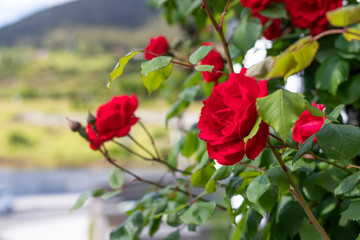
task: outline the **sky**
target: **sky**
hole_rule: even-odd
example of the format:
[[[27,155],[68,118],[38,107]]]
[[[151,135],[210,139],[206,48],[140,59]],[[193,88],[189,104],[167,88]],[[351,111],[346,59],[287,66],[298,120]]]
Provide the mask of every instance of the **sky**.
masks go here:
[[[75,0],[0,0],[0,28],[17,21],[23,18],[41,10],[68,2]]]

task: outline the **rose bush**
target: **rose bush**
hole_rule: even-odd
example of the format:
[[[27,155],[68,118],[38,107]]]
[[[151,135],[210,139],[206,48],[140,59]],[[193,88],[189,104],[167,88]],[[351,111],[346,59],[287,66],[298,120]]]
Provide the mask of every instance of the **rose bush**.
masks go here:
[[[220,84],[214,88],[212,93],[208,99],[203,102],[204,103],[198,125],[200,131],[199,138],[206,141],[208,153],[211,159],[216,159],[219,164],[226,165],[232,165],[242,160],[245,153],[249,159],[254,159],[264,149],[269,130],[268,126],[263,122],[261,122],[259,130],[254,137],[250,138],[246,144],[243,139],[247,137],[254,126],[258,116],[256,108],[256,99],[267,95],[267,88],[266,81],[262,81],[258,84],[256,80],[250,77],[246,77],[244,69],[240,74],[230,74],[229,79],[225,82]]]
[[[162,184],[163,177],[152,181],[123,167],[105,147],[100,149],[107,162],[116,168],[109,177],[109,186],[113,189],[98,189],[84,194],[80,199],[81,205],[88,196],[112,196],[121,192],[136,180],[155,186],[154,191],[146,195],[128,212],[129,218],[111,232],[110,239],[138,239],[141,232],[146,229],[152,237],[160,227],[166,224],[175,230],[163,239],[180,239],[181,230],[187,225],[192,232],[197,225],[204,225],[224,214],[221,223],[226,225],[214,239],[250,240],[255,239],[325,239],[358,239],[360,230],[360,207],[359,161],[360,157],[359,100],[359,40],[360,6],[353,0],[344,2],[347,6],[332,12],[327,12],[341,5],[341,0],[301,0],[295,1],[245,0],[203,1],[151,1],[153,5],[160,6],[168,22],[182,24],[182,29],[192,35],[180,40],[168,56],[161,56],[155,61],[141,62],[141,74],[144,85],[150,93],[158,89],[176,91],[177,95],[169,94],[173,103],[166,116],[166,122],[176,117],[181,121],[191,103],[198,100],[204,100],[199,121],[188,128],[179,123],[179,136],[169,150],[158,149],[150,132],[140,123],[146,135],[150,138],[150,144],[146,145],[129,135],[129,139],[140,151],[134,151],[131,146],[117,142],[119,146],[134,156],[166,167],[173,177],[171,184]],[[81,124],[70,122],[70,126],[83,137],[92,139],[94,149],[98,148],[101,142],[126,134],[137,119],[133,114],[137,105],[127,97],[128,107],[124,115],[118,113],[122,107],[105,107],[110,110],[99,111],[94,125],[88,125],[88,136]],[[124,67],[139,51],[133,51],[120,59],[110,76],[110,84],[123,74]],[[304,80],[303,93],[287,91],[284,85],[289,76],[296,75]],[[237,67],[247,66],[258,49],[266,55],[264,60],[237,74]],[[219,52],[202,47],[194,49],[204,41],[221,42],[223,49]],[[174,64],[188,69],[176,84],[171,76]],[[348,112],[349,122],[339,120],[342,108]],[[328,20],[335,28],[314,36],[309,35],[309,28],[313,35],[328,28]],[[315,133],[317,137],[317,144],[303,142]],[[124,172],[133,178],[123,185]],[[221,75],[229,76],[222,83],[217,84]],[[271,43],[262,40],[262,36],[276,40]],[[240,195],[244,199],[241,204],[234,204]],[[212,67],[200,65],[214,65],[214,72],[205,72]],[[258,48],[257,40],[263,42],[264,48]],[[213,159],[225,166],[215,167]],[[292,129],[292,139],[301,144],[296,147],[290,137]],[[193,188],[204,188],[199,195]],[[325,116],[325,106],[332,110]],[[315,99],[319,104],[309,104]],[[223,58],[228,63],[225,69]],[[261,22],[253,19],[260,18]]]
[[[144,55],[145,59],[150,60],[157,56],[155,54],[160,55],[164,55],[167,53],[168,49],[168,43],[167,39],[163,36],[157,36],[159,37],[151,38],[149,42],[149,43],[145,48],[145,50]],[[152,54],[153,52],[154,54]]]
[[[299,117],[299,119],[295,124],[292,132],[294,141],[299,142],[297,143],[302,143],[305,141],[314,134],[320,130],[324,123],[326,119],[326,117],[318,117],[311,115],[311,113],[307,110],[306,109]],[[319,109],[324,112],[326,107],[322,104],[317,104],[313,103],[313,106]],[[316,136],[315,138],[314,142],[315,140],[316,142]]]
[[[99,107],[96,116],[96,120],[95,124],[87,124],[87,133],[90,144],[90,147],[94,150],[98,150],[101,145],[101,142],[105,142],[112,139],[116,137],[121,137],[125,136],[129,133],[130,129],[139,119],[133,115],[138,106],[137,96],[133,95],[130,97],[125,95],[123,96],[118,96],[114,97],[108,102],[104,104]],[[95,126],[97,132],[93,131]]]
[[[203,77],[206,82],[213,82],[216,84],[218,83],[218,79],[222,76],[222,73],[218,71],[222,71],[224,67],[224,62],[220,54],[220,53],[215,50],[211,50],[207,55],[207,56],[203,58],[200,62],[201,65],[209,65],[214,66],[212,72],[205,71],[201,73]],[[206,46],[211,46],[214,44],[210,43],[204,43],[201,45]]]

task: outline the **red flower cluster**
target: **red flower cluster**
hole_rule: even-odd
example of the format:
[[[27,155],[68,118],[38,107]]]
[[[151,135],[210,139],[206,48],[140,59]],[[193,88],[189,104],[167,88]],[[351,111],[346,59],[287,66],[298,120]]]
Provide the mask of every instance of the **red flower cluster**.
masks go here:
[[[311,34],[314,35],[318,34],[328,29],[328,22],[326,16],[326,12],[340,7],[342,6],[342,0],[286,0],[286,8],[290,16],[292,24],[297,27],[305,29],[310,27],[311,31]]]
[[[126,135],[129,133],[131,126],[135,124],[138,120],[138,118],[134,116],[134,112],[137,108],[138,104],[136,96],[132,95],[131,97],[125,95],[123,96],[113,97],[110,101],[106,103],[99,107],[97,112],[95,125],[97,132],[97,134],[94,130],[92,125],[90,124],[87,125],[87,132],[90,143],[90,147],[94,150],[100,149],[101,143],[112,139],[116,137],[121,137]]]
[[[305,141],[315,133],[319,131],[321,128],[323,124],[326,119],[325,117],[318,117],[311,115],[309,111],[307,110],[300,115],[299,119],[295,124],[293,130],[293,140],[299,143],[303,143]],[[323,111],[325,111],[325,106],[321,104],[317,104],[313,103],[313,106]],[[316,141],[316,137],[315,140],[313,141]]]
[[[206,141],[208,153],[211,159],[216,159],[221,165],[232,165],[242,160],[245,153],[249,159],[255,159],[263,149],[264,149],[269,131],[268,125],[262,121],[259,129],[255,136],[248,140],[245,145],[244,139],[249,135],[257,119],[256,98],[267,96],[267,85],[265,81],[258,82],[253,78],[245,76],[245,70],[239,74],[232,73],[227,81],[216,86],[211,95],[204,103],[198,125],[200,131],[199,138]]]
[[[144,54],[145,59],[150,60],[158,56],[155,55],[154,54],[161,55],[165,55],[167,53],[168,49],[168,43],[167,39],[163,36],[159,36],[155,38],[151,38],[149,44],[146,46]],[[153,54],[150,54],[152,53],[155,53]]]
[[[284,2],[292,23],[296,27],[304,29],[310,28],[311,34],[314,35],[318,34],[328,29],[328,22],[326,16],[326,12],[338,8],[342,6],[342,0],[240,0],[243,6],[251,8],[254,17],[256,17],[260,19],[263,26],[269,21],[269,18],[263,16],[258,12],[265,9],[272,3],[275,2]],[[280,19],[274,19],[271,25],[265,30],[264,35],[267,39],[271,40],[276,38],[280,36],[282,30],[280,24]]]
[[[272,40],[278,38],[282,34],[281,19],[277,18],[278,19],[272,19],[272,23],[265,29],[264,33],[264,37],[269,40]],[[259,18],[263,26],[267,24],[271,19],[267,17],[262,16],[259,12],[253,11],[252,12],[254,17],[255,17]]]
[[[224,62],[220,54],[220,53],[215,50],[211,50],[206,57],[201,60],[200,63],[202,65],[210,65],[214,66],[213,71],[211,72],[202,72],[203,77],[206,82],[215,82],[216,85],[218,81],[218,80],[222,75],[223,74],[217,71],[222,71],[224,67]],[[203,43],[202,45],[207,46],[205,45],[212,46],[212,43]]]

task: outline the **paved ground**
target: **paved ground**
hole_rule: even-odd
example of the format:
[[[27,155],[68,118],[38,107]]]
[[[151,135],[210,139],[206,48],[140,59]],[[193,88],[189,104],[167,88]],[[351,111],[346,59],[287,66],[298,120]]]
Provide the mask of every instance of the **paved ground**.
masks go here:
[[[69,214],[69,210],[77,199],[78,194],[60,194],[55,195],[40,195],[21,197],[17,197],[15,200],[14,211],[11,215],[0,215],[0,240],[84,240],[89,240],[88,233],[90,224],[88,214],[86,208],[79,210]]]

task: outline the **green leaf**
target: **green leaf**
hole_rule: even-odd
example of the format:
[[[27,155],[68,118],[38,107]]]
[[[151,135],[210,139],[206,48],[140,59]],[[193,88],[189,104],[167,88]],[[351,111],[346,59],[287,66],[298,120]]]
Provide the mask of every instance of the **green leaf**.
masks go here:
[[[232,172],[233,167],[231,166],[221,166],[220,168],[215,171],[208,182],[205,187],[206,190],[208,194],[215,192],[216,190],[216,185],[215,187],[216,180],[223,180],[230,176]]]
[[[166,127],[168,126],[168,122],[171,118],[175,116],[179,116],[182,112],[183,110],[187,108],[190,104],[196,97],[200,89],[200,87],[199,85],[195,85],[195,86],[186,87],[179,95],[179,99],[171,106],[167,114],[166,119]]]
[[[114,191],[108,192],[101,196],[101,198],[105,200],[120,194],[122,191],[123,190],[118,190]]]
[[[186,136],[186,137],[183,148],[182,149],[181,154],[186,157],[190,157],[197,149],[199,144],[199,137],[198,139],[199,129],[195,126],[191,128],[190,128]]]
[[[171,63],[166,66],[167,67],[160,68],[154,71],[148,72],[148,74],[146,75],[142,74],[142,76],[143,82],[149,93],[150,94],[160,86],[162,82],[166,80],[169,77],[172,70],[172,63]]]
[[[325,14],[330,24],[337,27],[344,27],[350,25],[355,24],[360,22],[360,5],[351,5],[336,9],[335,10],[329,11]]]
[[[259,129],[262,119],[259,115],[258,115],[256,119],[256,121],[251,131],[248,136],[243,139],[243,140],[246,144],[248,140],[255,136]]]
[[[251,209],[248,209],[246,213],[246,217],[243,232],[244,237],[245,235],[245,239],[256,239],[255,237],[258,232],[259,225],[263,216],[262,216],[257,212],[254,210],[250,208]]]
[[[256,203],[261,196],[270,188],[270,181],[267,175],[263,174],[255,178],[248,186],[246,194],[247,194],[247,198],[252,202]]]
[[[177,167],[178,163],[177,160],[178,156],[180,153],[183,147],[185,142],[185,138],[183,136],[177,143],[171,147],[170,152],[168,156],[167,161],[171,166],[176,167]]]
[[[355,202],[354,200],[347,209],[341,213],[342,217],[349,220],[358,221],[360,220],[360,201],[358,198]]]
[[[216,191],[216,187],[215,185],[216,181],[214,180],[209,180],[206,185],[205,188],[206,192],[209,194],[214,193]]]
[[[300,228],[299,235],[300,233],[300,239],[303,240],[317,240],[322,239],[322,237],[318,232],[314,226],[313,223],[312,225],[308,219],[305,219],[302,223],[301,227]]]
[[[317,70],[315,76],[315,85],[316,89],[325,90],[334,95],[336,94],[339,84],[345,81],[349,73],[350,69],[350,63],[347,61],[341,58],[336,54],[325,60],[320,66]]]
[[[337,94],[342,103],[347,104],[352,104],[359,100],[360,98],[360,74],[357,74],[357,75],[350,77],[350,79],[339,86],[339,88]]]
[[[237,191],[242,184],[244,179],[241,177],[235,176],[237,177],[232,177],[227,185],[225,191],[226,189],[226,194],[227,196],[231,197],[236,194]]]
[[[191,182],[194,187],[201,188],[205,187],[207,183],[210,179],[215,171],[216,170],[212,163],[206,167],[201,169],[199,169],[192,174],[191,178]]]
[[[343,104],[339,105],[334,109],[332,111],[329,115],[326,116],[327,118],[324,124],[327,124],[333,122],[338,122],[337,120],[340,115],[341,111],[345,106],[346,105]]]
[[[292,196],[286,196],[282,197],[278,205],[278,209],[276,219],[277,219],[276,224],[276,226],[280,226],[283,235],[292,237],[291,238],[291,239],[298,233],[304,219],[305,215],[303,209],[302,209],[297,201],[293,200]]]
[[[266,79],[277,78],[285,76],[287,72],[291,69],[296,67],[297,64],[292,53],[286,51],[275,57],[274,58],[273,66],[270,69],[265,78]]]
[[[155,202],[154,210],[151,215],[155,215],[164,212],[167,206],[167,199],[163,198],[161,198]],[[153,236],[154,234],[159,228],[161,221],[161,217],[157,217],[159,218],[153,218],[151,219],[149,224],[150,226],[149,232],[149,236]]]
[[[143,227],[143,217],[142,212],[139,210],[135,212],[130,216],[116,229],[111,232],[110,236],[110,240],[130,240],[137,239],[137,238],[141,231]]]
[[[331,158],[339,160],[347,160],[351,159],[355,157],[356,153],[360,148],[360,131],[358,127],[348,125],[332,124],[328,124],[323,127],[317,133],[317,140],[320,147],[324,152],[326,154]]]
[[[211,163],[212,163],[213,160],[210,159],[208,155],[208,153],[209,152],[205,151],[200,161],[200,164],[198,166],[199,169],[201,169],[207,166]]]
[[[258,111],[263,120],[264,121],[278,132],[283,140],[286,140],[286,137],[289,131],[298,119],[300,115],[303,111],[305,106],[305,102],[304,97],[301,93],[293,93],[282,89],[280,89],[275,92],[267,96],[262,98],[258,98],[256,103]]]
[[[271,18],[287,18],[287,12],[285,6],[285,4],[279,3],[271,3],[266,9],[259,11],[260,14],[266,17]]]
[[[132,51],[123,57],[119,59],[119,61],[113,70],[110,74],[109,90],[110,88],[110,91],[114,80],[122,75],[123,73],[124,68],[129,61],[131,59],[138,53],[145,52],[143,51]]]
[[[141,70],[142,68],[141,74],[145,75],[146,76],[151,72],[167,67],[171,62],[172,58],[170,57],[162,56],[160,57],[156,57],[149,61],[143,62],[141,65]]]
[[[117,168],[113,168],[113,169],[109,177],[108,182],[109,182],[109,186],[114,189],[117,189],[122,187],[124,183],[125,179],[125,178],[124,174],[122,170]]]
[[[337,195],[345,194],[345,193],[349,192],[354,189],[356,185],[360,179],[360,171],[357,172],[345,178],[335,189],[334,193]]]
[[[211,179],[216,180],[223,180],[227,178],[231,175],[233,167],[234,166],[229,166],[223,165],[225,166],[222,166],[214,172],[211,178]]]
[[[185,212],[181,215],[180,216],[181,221],[186,224],[190,224],[205,225],[206,221],[211,217],[216,207],[216,203],[214,202],[196,202]]]
[[[316,41],[311,37],[307,37],[299,40],[295,43],[290,46],[287,51],[291,52],[296,63],[296,66],[295,66],[287,71],[285,75],[285,78],[287,78],[291,75],[301,71],[310,65],[314,59],[317,52],[319,48],[319,43]]]
[[[190,55],[189,59],[190,63],[195,64],[199,62],[208,55],[208,54],[213,48],[213,46],[202,46],[195,51],[195,52]]]
[[[202,74],[200,72],[194,71],[186,78],[184,85],[182,86],[185,88],[194,86],[198,84],[202,81]]]
[[[212,72],[212,71],[214,68],[214,66],[212,65],[196,65],[195,68],[196,71],[205,72]]]
[[[347,28],[347,32],[345,32],[342,34],[345,39],[350,42],[353,40],[355,40],[360,41],[360,29],[358,28]]]
[[[70,211],[76,210],[82,207],[86,200],[90,197],[98,197],[104,194],[107,191],[104,189],[96,189],[92,190],[89,190],[81,194],[79,198],[77,200],[74,205],[71,209]]]
[[[164,238],[162,239],[165,240],[180,240],[180,234],[178,230],[176,231],[175,231],[171,233]]]
[[[265,173],[268,177],[271,183],[272,184],[276,185],[283,193],[288,191],[288,190],[290,186],[289,182],[284,172],[280,166],[275,166],[277,167],[273,167],[267,170]]]
[[[311,115],[318,117],[324,117],[325,115],[325,113],[319,109],[313,106],[306,101],[305,104],[305,110],[308,110],[309,111]]]
[[[261,36],[262,30],[262,26],[260,20],[257,18],[252,18],[242,17],[239,24],[238,25],[235,29],[233,33],[233,37],[234,43],[237,47],[246,52],[251,48],[253,47],[257,39]]]
[[[277,202],[278,200],[279,191],[277,187],[275,186],[271,186],[259,199],[259,203],[262,208],[269,212],[270,212]]]
[[[275,58],[271,57],[266,57],[266,59],[257,64],[254,65],[247,70],[245,75],[248,76],[252,77],[256,77],[258,79],[266,79],[267,75],[271,70],[273,67],[275,63]]]
[[[316,134],[314,134],[306,140],[300,147],[296,153],[293,159],[292,164],[293,164],[304,154],[308,152],[311,148],[313,144]]]

